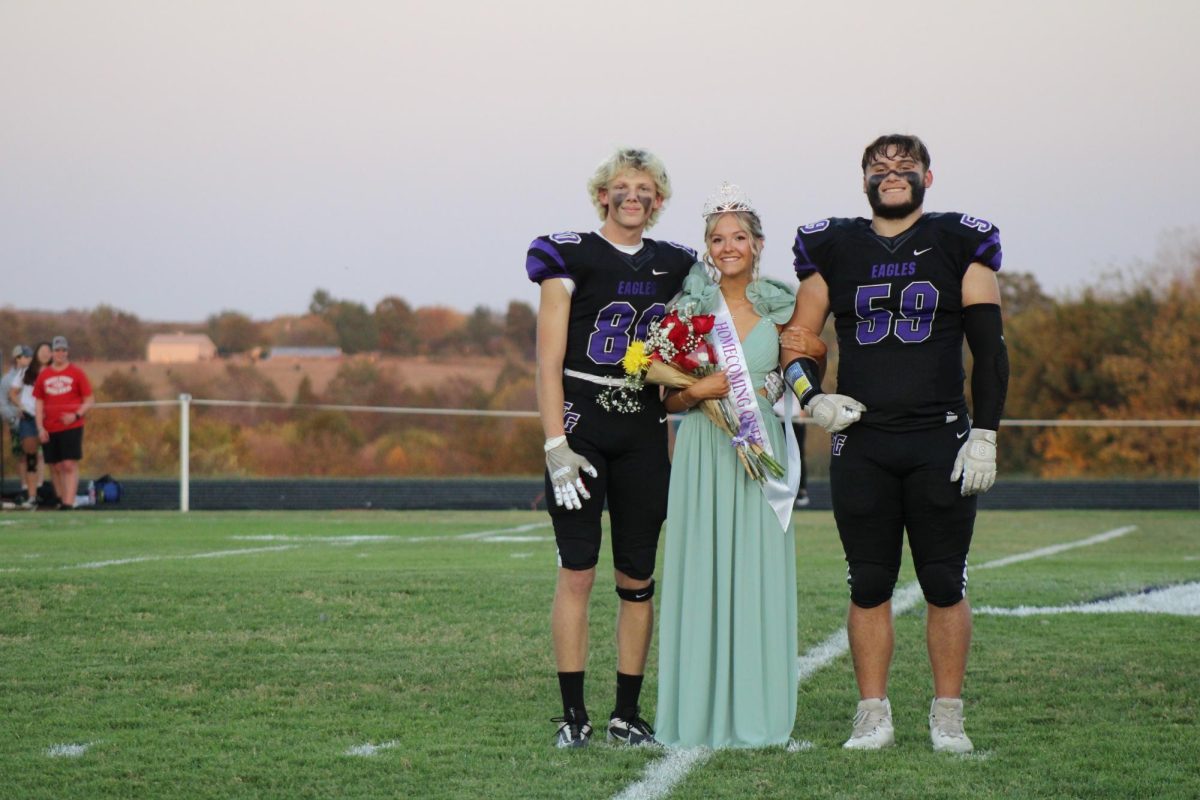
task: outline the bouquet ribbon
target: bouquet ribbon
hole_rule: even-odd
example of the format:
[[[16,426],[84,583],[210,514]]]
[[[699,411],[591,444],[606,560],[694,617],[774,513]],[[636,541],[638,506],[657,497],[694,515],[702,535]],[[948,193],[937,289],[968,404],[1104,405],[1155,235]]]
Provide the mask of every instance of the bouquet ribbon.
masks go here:
[[[758,395],[753,386],[745,355],[730,312],[722,294],[718,291],[716,295],[717,305],[714,311],[715,321],[711,337],[720,365],[724,370],[730,382],[729,398],[737,411],[740,428],[738,435],[758,442],[768,455],[774,457],[766,427],[766,423],[757,401]],[[785,436],[787,457],[785,477],[776,478],[768,474],[765,480],[759,482],[763,495],[775,513],[782,529],[786,531],[792,515],[794,502],[798,491],[802,468],[798,444],[791,424],[793,393],[785,390]],[[772,422],[778,425],[778,420],[772,414]]]

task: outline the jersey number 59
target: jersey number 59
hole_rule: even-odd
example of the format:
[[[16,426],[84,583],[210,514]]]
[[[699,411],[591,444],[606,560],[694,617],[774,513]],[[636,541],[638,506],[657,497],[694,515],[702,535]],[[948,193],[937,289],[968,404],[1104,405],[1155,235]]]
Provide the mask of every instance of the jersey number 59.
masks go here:
[[[939,297],[937,289],[929,281],[918,281],[909,284],[900,292],[899,318],[894,318],[893,312],[885,308],[877,308],[876,304],[889,299],[892,289],[891,283],[858,286],[855,297],[855,309],[860,321],[856,325],[856,339],[859,344],[866,345],[878,344],[892,333],[904,343],[919,343],[930,337]]]

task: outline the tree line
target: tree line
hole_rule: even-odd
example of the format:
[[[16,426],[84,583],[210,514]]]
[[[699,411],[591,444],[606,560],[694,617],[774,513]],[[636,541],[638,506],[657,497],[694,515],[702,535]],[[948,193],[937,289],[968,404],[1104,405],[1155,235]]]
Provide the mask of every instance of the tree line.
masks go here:
[[[511,301],[503,312],[480,306],[468,313],[441,306],[415,307],[396,295],[384,298],[371,309],[361,303],[336,298],[324,289],[315,290],[306,313],[257,321],[237,310],[225,310],[209,316],[203,323],[147,323],[135,315],[104,304],[90,311],[44,312],[0,308],[0,340],[8,352],[13,344],[48,341],[55,335],[66,335],[72,344],[72,357],[78,360],[137,360],[145,358],[147,342],[154,333],[170,332],[205,333],[211,338],[221,355],[236,355],[285,346],[337,347],[347,354],[375,352],[404,356],[488,355],[532,358],[535,338],[537,313],[527,303]]]
[[[542,470],[538,420],[395,415],[311,409],[320,404],[437,408],[535,410],[533,368],[536,315],[527,304],[513,302],[503,314],[482,307],[469,314],[442,308],[412,308],[400,298],[386,298],[373,309],[316,291],[306,315],[255,323],[234,311],[213,315],[205,324],[225,353],[272,345],[335,345],[352,354],[367,351],[452,358],[457,355],[503,356],[506,365],[493,387],[460,380],[424,390],[410,387],[385,362],[349,357],[323,392],[317,393],[306,379],[289,399],[250,362],[228,362],[221,377],[206,381],[173,371],[172,397],[184,391],[198,398],[260,400],[293,406],[285,409],[197,408],[191,433],[194,475],[532,475]],[[1200,420],[1200,242],[1187,241],[1136,276],[1110,279],[1062,299],[1048,296],[1031,274],[1001,271],[1000,278],[1011,372],[1005,418],[1044,420]],[[1200,428],[1004,427],[999,464],[1005,474],[1047,477],[1195,477],[1200,468]],[[124,410],[97,413],[89,429],[89,461],[117,475],[174,475],[178,461],[178,419],[174,414]],[[109,358],[141,356],[127,345],[148,330],[135,317],[105,306],[90,312],[68,312],[48,321],[49,315],[0,309],[0,341],[13,343],[64,332],[72,338],[73,357],[85,359],[86,347]],[[100,401],[151,399],[149,388],[132,372],[115,372],[96,389]],[[822,475],[828,460],[826,438],[812,430],[808,440],[810,474]],[[832,345],[832,325],[822,334]]]

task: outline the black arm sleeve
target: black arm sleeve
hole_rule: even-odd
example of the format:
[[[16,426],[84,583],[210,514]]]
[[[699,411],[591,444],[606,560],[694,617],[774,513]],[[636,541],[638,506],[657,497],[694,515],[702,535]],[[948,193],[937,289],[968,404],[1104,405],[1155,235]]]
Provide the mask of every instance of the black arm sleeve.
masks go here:
[[[977,427],[994,431],[998,429],[1006,397],[1009,375],[1009,365],[999,304],[975,304],[963,308],[963,329],[974,360],[971,382],[973,401],[973,424]]]

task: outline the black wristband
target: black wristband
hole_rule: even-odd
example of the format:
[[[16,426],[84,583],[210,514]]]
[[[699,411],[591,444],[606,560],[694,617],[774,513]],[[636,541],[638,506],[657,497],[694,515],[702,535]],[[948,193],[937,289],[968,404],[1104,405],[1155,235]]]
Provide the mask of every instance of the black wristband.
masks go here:
[[[819,367],[815,359],[808,357],[802,357],[792,361],[785,367],[784,374],[785,382],[792,388],[798,399],[802,408],[806,406],[811,399],[822,392],[819,376]]]

